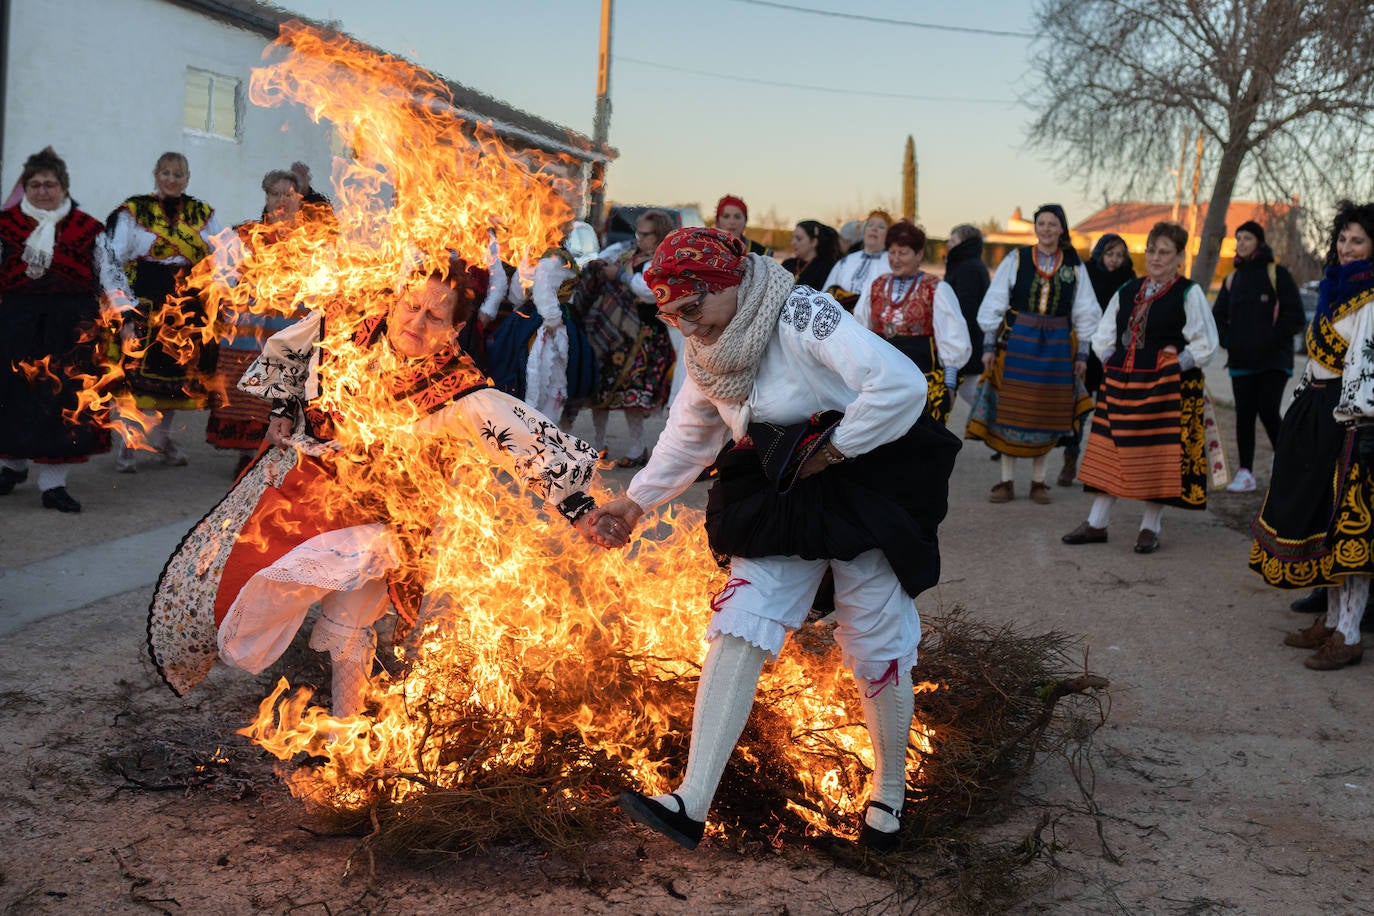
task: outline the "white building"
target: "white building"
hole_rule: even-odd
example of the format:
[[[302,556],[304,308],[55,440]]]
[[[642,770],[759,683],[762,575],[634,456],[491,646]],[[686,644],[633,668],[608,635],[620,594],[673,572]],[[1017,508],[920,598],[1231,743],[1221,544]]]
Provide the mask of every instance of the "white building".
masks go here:
[[[258,216],[264,202],[259,182],[266,171],[300,160],[312,166],[315,188],[332,195],[328,180],[337,143],[327,125],[315,125],[300,107],[259,108],[246,99],[251,69],[261,64],[264,48],[276,38],[280,24],[297,16],[248,0],[0,0],[0,200],[12,190],[27,156],[49,145],[68,162],[72,196],[86,211],[101,219],[128,196],[153,191],[152,166],[163,151],[182,151],[189,159],[192,175],[188,193],[213,204],[224,226]],[[564,155],[562,170],[581,190],[588,163],[615,158],[614,149],[595,150],[586,136],[543,120],[460,84],[450,83],[456,108],[473,119],[486,121],[513,147]],[[569,203],[581,212],[580,189]]]

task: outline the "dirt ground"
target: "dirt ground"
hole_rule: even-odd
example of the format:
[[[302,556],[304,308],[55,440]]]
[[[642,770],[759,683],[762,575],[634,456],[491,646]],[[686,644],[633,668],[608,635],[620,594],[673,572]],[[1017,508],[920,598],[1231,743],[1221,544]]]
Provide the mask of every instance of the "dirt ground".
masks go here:
[[[1099,813],[1091,817],[1068,767],[1052,759],[1036,771],[1007,820],[982,831],[989,842],[1016,839],[1050,818],[1040,836],[1048,845],[1011,911],[1065,913],[1355,913],[1372,911],[1374,739],[1365,731],[1374,688],[1366,667],[1319,674],[1302,667],[1303,653],[1280,645],[1284,632],[1309,622],[1286,610],[1290,596],[1269,590],[1247,568],[1245,526],[1261,495],[1214,494],[1208,513],[1166,512],[1161,552],[1144,558],[1131,552],[1139,507],[1118,505],[1109,544],[1070,548],[1058,540],[1085,516],[1089,499],[1078,489],[1055,489],[1050,507],[1027,501],[1029,463],[1018,468],[1018,501],[997,507],[985,501],[998,469],[982,446],[971,442],[961,455],[952,485],[952,512],[943,530],[944,580],[918,603],[935,614],[960,605],[979,620],[1078,635],[1084,667],[1112,679],[1111,710],[1084,771]],[[369,882],[356,837],[322,837],[271,773],[271,759],[233,732],[247,722],[278,672],[322,676],[315,655],[298,647],[259,679],[221,669],[188,700],[177,699],[159,681],[143,647],[149,586],[29,624],[0,638],[0,712],[2,721],[0,902],[8,913],[562,913],[844,913],[941,912],[950,907],[933,864],[925,890],[888,878],[860,876],[804,851],[744,856],[709,838],[694,854],[628,825],[591,849],[582,869],[527,845],[423,868],[387,864]],[[115,475],[108,455],[74,471],[70,489],[87,507],[79,517],[43,511],[30,482],[0,501],[0,574],[203,512],[228,487],[232,458],[196,444],[188,469],[145,468],[135,476]],[[0,575],[0,623],[22,611]],[[198,440],[204,416],[189,414],[185,441]],[[162,557],[143,558],[155,573]]]

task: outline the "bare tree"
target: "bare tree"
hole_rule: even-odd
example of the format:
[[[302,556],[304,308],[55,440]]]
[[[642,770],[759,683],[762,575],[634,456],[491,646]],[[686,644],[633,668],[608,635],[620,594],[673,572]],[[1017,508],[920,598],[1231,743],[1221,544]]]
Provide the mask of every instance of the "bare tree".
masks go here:
[[[1030,129],[1032,142],[1059,155],[1064,171],[1124,195],[1158,191],[1175,162],[1183,129],[1200,128],[1220,157],[1210,164],[1211,195],[1192,278],[1211,280],[1226,231],[1225,214],[1240,179],[1275,197],[1328,200],[1338,195],[1359,195],[1369,189],[1374,129],[1374,4],[1364,0],[1043,0],[1036,11],[1039,39],[1033,62],[1041,80],[1029,99],[1038,114]]]

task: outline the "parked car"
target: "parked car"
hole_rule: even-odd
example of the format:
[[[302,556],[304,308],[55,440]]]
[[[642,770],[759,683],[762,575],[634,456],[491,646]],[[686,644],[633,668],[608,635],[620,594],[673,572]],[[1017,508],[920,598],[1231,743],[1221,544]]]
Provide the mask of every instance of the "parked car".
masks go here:
[[[668,214],[676,228],[706,225],[699,210],[696,206],[679,207],[636,205],[617,205],[609,208],[602,238],[602,248],[608,247],[618,242],[634,239],[637,221],[640,215],[651,210],[660,210]]]

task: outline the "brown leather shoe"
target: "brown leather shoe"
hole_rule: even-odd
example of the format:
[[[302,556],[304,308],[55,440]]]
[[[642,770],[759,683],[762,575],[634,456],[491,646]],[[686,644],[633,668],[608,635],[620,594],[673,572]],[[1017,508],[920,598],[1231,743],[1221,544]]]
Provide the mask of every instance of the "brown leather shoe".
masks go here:
[[[1303,649],[1314,650],[1319,648],[1336,631],[1325,625],[1325,614],[1321,614],[1315,618],[1314,622],[1308,627],[1298,632],[1289,634],[1284,638],[1283,643],[1288,646]]]
[[[1361,660],[1363,652],[1362,644],[1358,641],[1352,645],[1346,643],[1343,636],[1338,632],[1333,632],[1313,655],[1304,660],[1305,666],[1313,670],[1334,670],[1350,665],[1358,664]]]
[[[1014,483],[1011,481],[1004,481],[995,485],[991,490],[988,498],[990,503],[1006,503],[1014,500]]]
[[[1030,492],[1030,497],[1031,501],[1041,505],[1048,505],[1052,501],[1049,494],[1050,487],[1045,483],[1032,482]]]
[[[1061,538],[1063,544],[1078,545],[1092,543],[1106,543],[1108,539],[1108,529],[1093,527],[1085,521],[1072,531]]]
[[[1140,529],[1133,550],[1139,554],[1150,554],[1159,550],[1160,546],[1159,538],[1157,533],[1149,529]]]
[[[1067,488],[1072,486],[1076,475],[1076,469],[1078,461],[1078,455],[1073,453],[1065,452],[1063,467],[1057,479],[1057,485],[1062,488]]]

